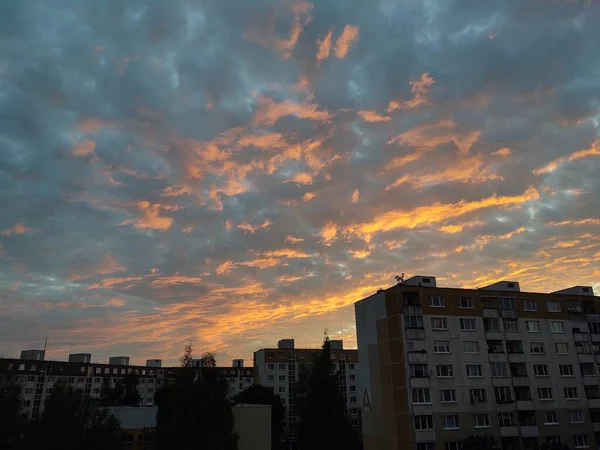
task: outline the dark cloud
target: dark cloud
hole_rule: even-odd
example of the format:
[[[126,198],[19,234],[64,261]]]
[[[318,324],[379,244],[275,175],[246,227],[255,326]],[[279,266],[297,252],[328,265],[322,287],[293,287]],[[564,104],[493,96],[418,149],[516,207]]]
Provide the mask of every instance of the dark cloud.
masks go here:
[[[22,348],[40,345],[48,327],[52,330],[52,357],[64,357],[69,343],[101,360],[114,353],[130,353],[137,361],[156,356],[172,362],[190,337],[199,349],[217,349],[222,363],[289,336],[302,345],[316,345],[323,328],[341,329],[349,345],[354,342],[352,303],[393,281],[395,273],[430,273],[451,286],[479,286],[503,278],[518,278],[526,289],[548,291],[558,287],[566,271],[575,283],[599,286],[599,241],[600,91],[595,44],[600,39],[598,2],[505,1],[407,2],[378,1],[290,2],[176,1],[87,1],[51,0],[26,3],[9,0],[0,5],[0,328],[3,354],[13,356]]]

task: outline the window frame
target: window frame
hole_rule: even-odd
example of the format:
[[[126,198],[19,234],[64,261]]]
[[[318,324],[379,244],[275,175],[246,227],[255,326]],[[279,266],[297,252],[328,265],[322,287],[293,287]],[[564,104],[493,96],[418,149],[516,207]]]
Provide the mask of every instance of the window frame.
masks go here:
[[[459,322],[460,330],[466,332],[476,332],[477,330],[477,323],[475,318],[468,317],[466,318],[459,318]],[[472,323],[473,327],[471,328],[465,328],[464,325],[468,323]]]
[[[430,318],[431,322],[431,327],[432,331],[447,331],[448,329],[448,318],[446,317],[432,317]],[[436,327],[435,325],[438,320],[440,325],[443,325],[440,327]]]
[[[443,295],[430,295],[429,300],[429,306],[433,308],[443,308],[446,306],[445,303],[445,299]]]
[[[434,354],[449,354],[451,353],[450,346],[450,341],[448,340],[434,340],[433,343]],[[448,351],[439,351],[443,349]],[[442,344],[441,346],[439,345]]]

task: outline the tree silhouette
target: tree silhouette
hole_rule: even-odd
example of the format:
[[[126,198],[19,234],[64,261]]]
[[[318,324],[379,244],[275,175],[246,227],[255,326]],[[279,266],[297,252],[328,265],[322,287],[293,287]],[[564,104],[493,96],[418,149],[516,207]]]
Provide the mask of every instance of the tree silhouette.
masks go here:
[[[9,382],[0,385],[0,449],[13,450],[22,448],[22,436],[25,431],[26,421],[21,414],[21,403],[22,399],[21,392],[21,384]]]
[[[541,444],[540,449],[541,450],[571,450],[569,446],[561,441],[554,439],[546,438],[546,440]]]
[[[303,374],[296,386],[295,402],[298,413],[297,439],[301,450],[329,450],[333,448],[355,449],[361,447],[356,432],[349,419],[345,400],[340,391],[338,378],[331,361],[331,348],[329,338],[325,336],[321,352],[314,358],[312,367]]]
[[[285,408],[280,397],[274,393],[271,389],[261,385],[252,385],[247,388],[238,394],[235,398],[236,403],[262,405],[271,405],[271,444],[272,448],[279,448],[281,441],[281,436],[283,425],[283,421],[285,413]]]
[[[481,436],[477,435],[470,435],[462,441],[462,450],[498,450],[498,444],[492,436],[488,435]]]

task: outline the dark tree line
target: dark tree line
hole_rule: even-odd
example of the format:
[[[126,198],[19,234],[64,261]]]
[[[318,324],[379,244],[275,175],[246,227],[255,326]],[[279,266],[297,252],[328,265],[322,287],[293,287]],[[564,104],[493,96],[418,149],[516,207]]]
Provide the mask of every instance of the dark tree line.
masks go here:
[[[488,435],[470,435],[461,442],[461,450],[500,450],[500,446],[492,436]],[[548,438],[538,446],[539,450],[572,450],[567,444],[554,440],[548,439]]]
[[[17,383],[7,383],[0,386],[0,448],[4,450],[31,450],[44,448],[50,450],[104,450],[109,448],[117,450],[123,448],[119,421],[95,400],[86,397],[83,392],[63,383],[56,383],[48,396],[41,417],[29,421],[21,415],[21,386]]]

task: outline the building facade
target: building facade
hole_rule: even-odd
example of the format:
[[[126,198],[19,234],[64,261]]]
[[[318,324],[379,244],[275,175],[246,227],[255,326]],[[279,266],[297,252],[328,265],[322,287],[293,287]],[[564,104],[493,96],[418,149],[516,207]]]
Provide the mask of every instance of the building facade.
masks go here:
[[[277,348],[265,348],[254,352],[254,365],[255,383],[268,387],[276,394],[280,396],[286,411],[284,426],[284,437],[293,442],[296,438],[295,431],[297,419],[297,414],[294,403],[294,393],[295,385],[302,371],[311,366],[313,359],[321,349],[295,349],[294,339],[283,339],[278,342]],[[359,368],[358,351],[354,349],[344,349],[342,340],[331,340],[331,358],[335,368],[338,372],[340,381],[340,389],[346,401],[350,417],[354,425],[358,425],[359,385]]]
[[[550,294],[521,292],[517,282],[504,281],[481,289],[437,288],[435,278],[418,276],[355,303],[355,307],[360,366],[363,441],[365,449],[458,450],[463,439],[472,434],[491,435],[500,443],[503,450],[533,449],[548,438],[560,440],[573,448],[595,448],[600,441],[600,382],[598,371],[600,360],[600,297],[594,297],[592,288],[579,286]]]

